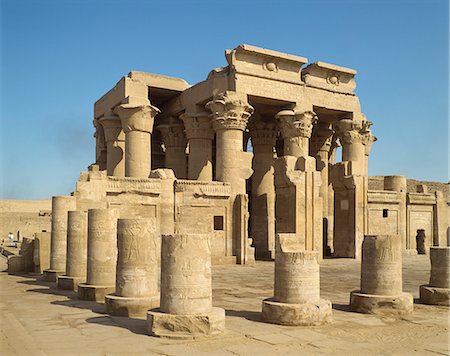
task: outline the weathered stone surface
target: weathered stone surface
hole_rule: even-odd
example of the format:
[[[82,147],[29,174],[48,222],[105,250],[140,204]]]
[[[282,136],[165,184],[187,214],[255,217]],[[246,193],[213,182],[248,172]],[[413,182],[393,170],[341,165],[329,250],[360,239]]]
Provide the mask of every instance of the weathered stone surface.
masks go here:
[[[431,247],[430,249],[431,271],[429,284],[420,286],[420,299],[422,303],[426,304],[443,305],[450,306],[450,247]]]
[[[156,233],[156,219],[118,219],[118,237],[117,242],[118,252],[116,276],[116,284],[115,295],[106,295],[105,300],[108,313],[113,315],[130,316],[139,316],[146,315],[148,309],[154,308],[159,305],[159,287],[158,289],[159,275],[160,249],[159,237]]]
[[[275,270],[274,297],[264,300],[262,304],[262,317],[264,321],[282,325],[318,325],[332,321],[332,311],[331,302],[320,298],[320,279],[318,259],[318,252],[314,251],[304,251],[302,243],[296,234],[277,234],[276,241]]]
[[[88,209],[88,239],[87,262],[87,270],[86,283],[78,285],[78,295],[80,299],[89,300],[94,300],[104,302],[104,295],[114,292],[115,288],[116,267],[117,255],[117,225],[118,211],[114,209]]]
[[[64,274],[66,266],[67,240],[67,226],[68,210],[76,210],[76,198],[71,196],[57,196],[52,198],[52,209],[51,232],[51,243],[50,264],[50,268],[51,269],[44,271],[44,275],[49,275],[44,278],[56,282],[54,278],[55,275],[60,275]]]
[[[211,262],[211,251],[210,236],[205,234],[175,234],[173,235],[163,235],[162,240],[161,267],[161,288],[160,309],[148,311],[149,333],[156,336],[183,338],[191,338],[209,336],[225,330],[225,313],[223,309],[212,307]]]
[[[333,321],[332,312],[332,305],[330,301],[322,299],[317,300],[316,302],[294,303],[281,303],[271,298],[263,301],[262,308],[262,317],[264,321],[271,323],[290,326],[310,326],[321,325],[325,323],[329,323]]]
[[[59,289],[64,289],[77,290],[77,285],[86,281],[87,259],[87,212],[83,211],[68,211],[68,218],[67,248],[66,271],[65,275],[58,276],[57,284]]]
[[[350,301],[351,310],[362,313],[371,314],[400,314],[398,315],[408,314],[413,312],[413,296],[408,293],[401,293],[395,296],[383,295],[376,295],[361,293],[357,291],[351,292]]]
[[[407,314],[413,312],[413,296],[402,291],[402,262],[401,241],[399,235],[387,235],[375,236],[369,235],[364,238],[362,249],[361,280],[361,286],[360,290],[351,292],[350,299],[350,306],[351,310],[362,313],[384,314],[388,313],[397,314]]]
[[[149,330],[150,334],[154,336],[170,338],[191,339],[199,338],[207,336],[212,336],[221,333],[225,330],[225,311],[221,308],[211,308],[211,311],[198,314],[184,315],[162,313],[157,310],[149,312],[148,317],[148,321],[150,326]]]

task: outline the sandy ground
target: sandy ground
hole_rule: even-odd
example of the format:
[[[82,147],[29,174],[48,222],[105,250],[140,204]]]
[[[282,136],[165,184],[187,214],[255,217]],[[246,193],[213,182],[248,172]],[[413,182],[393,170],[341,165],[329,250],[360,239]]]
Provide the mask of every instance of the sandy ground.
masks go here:
[[[381,317],[348,312],[349,292],[358,288],[360,268],[358,262],[350,259],[327,259],[321,266],[321,286],[322,297],[333,302],[334,323],[325,326],[315,327],[285,327],[263,323],[260,319],[261,300],[273,295],[273,262],[259,262],[254,266],[216,266],[213,272],[214,305],[226,309],[227,333],[210,339],[187,341],[154,338],[146,335],[146,320],[107,316],[102,304],[77,300],[74,293],[55,290],[51,284],[39,281],[35,275],[9,276],[4,271],[0,273],[0,355],[231,355],[319,355],[323,354],[342,355],[449,355],[449,308],[420,305],[416,299],[414,314],[401,318]],[[404,290],[418,297],[419,285],[427,283],[429,271],[428,256],[406,256],[404,260]],[[0,257],[0,271],[5,269],[5,260]]]

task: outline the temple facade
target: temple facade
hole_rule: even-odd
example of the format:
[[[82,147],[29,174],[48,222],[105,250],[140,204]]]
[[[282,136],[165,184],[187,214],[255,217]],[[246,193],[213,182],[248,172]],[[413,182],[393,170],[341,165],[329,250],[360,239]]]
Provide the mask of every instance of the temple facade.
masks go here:
[[[394,193],[368,192],[368,160],[375,137],[371,131],[372,122],[362,113],[358,97],[354,92],[356,70],[321,62],[310,63],[305,58],[247,45],[241,45],[225,52],[228,66],[212,70],[204,81],[191,86],[182,79],[141,72],[131,72],[95,103],[94,118],[96,145],[96,161],[90,172],[82,174],[75,195],[83,209],[99,204],[119,205],[132,216],[150,214],[157,217],[163,234],[199,231],[213,234],[213,247],[217,261],[233,261],[244,263],[254,251],[257,259],[272,259],[274,254],[276,233],[295,233],[302,242],[304,249],[341,257],[359,257],[364,234],[375,231],[386,212],[376,217],[375,204],[391,204]],[[407,231],[406,226],[396,228],[398,234],[404,233],[403,249],[416,249],[410,238],[416,231]],[[441,204],[441,216],[448,215],[448,203]],[[441,221],[442,232],[449,224]]]

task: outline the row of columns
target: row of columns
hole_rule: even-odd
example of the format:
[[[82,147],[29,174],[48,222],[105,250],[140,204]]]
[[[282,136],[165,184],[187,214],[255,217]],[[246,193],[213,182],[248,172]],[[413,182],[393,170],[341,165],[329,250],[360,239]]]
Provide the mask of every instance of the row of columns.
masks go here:
[[[165,149],[165,166],[174,170],[176,177],[182,179],[213,181],[213,161],[212,152],[214,136],[216,137],[216,153],[215,180],[231,183],[232,197],[246,192],[246,180],[252,172],[243,168],[243,134],[248,125],[254,151],[252,186],[253,199],[251,220],[254,243],[257,248],[257,254],[267,255],[274,251],[274,210],[275,192],[273,176],[274,148],[279,129],[284,143],[284,156],[307,157],[311,154],[318,160],[317,167],[321,173],[322,183],[320,195],[324,202],[324,217],[328,217],[328,234],[332,236],[332,205],[327,204],[334,198],[330,195],[328,164],[332,155],[332,138],[337,136],[342,145],[342,160],[354,162],[352,166],[353,173],[367,176],[368,160],[371,144],[376,140],[370,133],[370,122],[366,120],[361,123],[351,119],[341,119],[333,128],[329,123],[320,122],[315,128],[314,139],[310,147],[313,126],[317,123],[317,115],[311,111],[283,110],[276,115],[276,121],[267,122],[259,120],[249,120],[254,110],[248,103],[246,95],[228,91],[215,97],[205,105],[206,111],[187,111],[178,118],[168,116],[157,128],[161,133]],[[128,103],[119,105],[96,122],[103,130],[96,130],[97,141],[101,142],[103,133],[106,149],[106,169],[108,175],[147,178],[151,169],[151,137],[155,117],[160,111],[148,102],[137,101],[128,97]],[[100,151],[97,155],[97,159],[103,160],[105,155]],[[189,144],[189,154],[186,162],[186,148]]]

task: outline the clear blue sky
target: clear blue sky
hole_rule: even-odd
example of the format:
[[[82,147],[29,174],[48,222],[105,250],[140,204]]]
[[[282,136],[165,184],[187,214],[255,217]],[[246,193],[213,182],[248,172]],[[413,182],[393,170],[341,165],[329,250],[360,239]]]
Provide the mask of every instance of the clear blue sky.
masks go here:
[[[95,149],[92,121],[93,103],[131,70],[145,71],[183,78],[192,84],[205,79],[211,69],[225,65],[224,50],[245,43],[307,57],[311,62],[320,60],[357,69],[357,90],[363,111],[374,123],[373,130],[379,140],[373,147],[370,159],[370,175],[402,174],[414,179],[449,181],[448,167],[449,33],[448,29],[449,17],[448,0],[261,1],[188,1],[24,0],[1,0],[1,54],[0,199],[43,199],[73,191],[80,172],[94,161]]]

